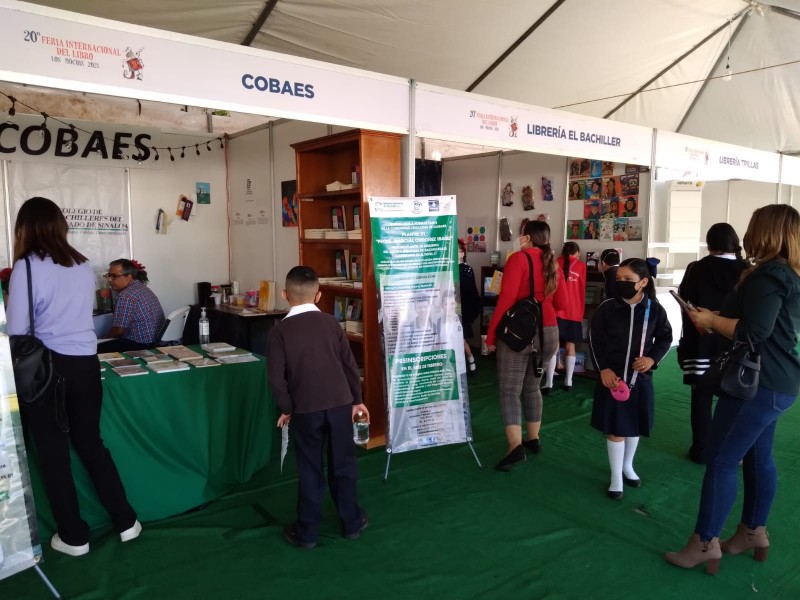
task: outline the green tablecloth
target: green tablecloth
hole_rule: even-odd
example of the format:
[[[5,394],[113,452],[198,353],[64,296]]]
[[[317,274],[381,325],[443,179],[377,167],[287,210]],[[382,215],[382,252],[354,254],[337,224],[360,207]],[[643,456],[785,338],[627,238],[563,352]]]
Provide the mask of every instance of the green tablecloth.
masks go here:
[[[269,391],[264,359],[259,356],[259,361],[169,373],[158,373],[121,378],[108,368],[104,373],[104,401],[101,422],[102,436],[118,467],[130,502],[142,521],[151,521],[182,513],[221,496],[237,484],[247,481],[269,461],[277,416]],[[81,514],[93,529],[110,523],[110,519],[97,498],[92,485],[80,461],[73,455],[74,476],[78,487]],[[30,452],[32,477],[41,538],[45,541],[55,530],[55,525],[39,474],[34,452]]]

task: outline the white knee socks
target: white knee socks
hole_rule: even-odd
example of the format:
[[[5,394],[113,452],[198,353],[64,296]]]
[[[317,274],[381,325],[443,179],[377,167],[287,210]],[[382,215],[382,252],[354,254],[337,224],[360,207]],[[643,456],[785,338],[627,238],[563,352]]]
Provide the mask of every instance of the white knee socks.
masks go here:
[[[626,437],[624,441],[624,451],[623,474],[629,479],[635,480],[639,479],[633,468],[633,460],[639,441],[639,437]]]
[[[625,452],[625,442],[614,442],[607,439],[607,446],[609,461],[611,472],[611,479],[609,491],[615,491],[619,492],[623,491],[623,482],[622,477],[623,467],[623,463]]]
[[[546,378],[544,388],[553,388],[553,383],[554,373],[556,368],[557,362],[557,353],[553,355],[547,364],[546,371]]]
[[[575,366],[576,360],[576,356],[565,356],[565,379],[564,386],[573,386],[572,378]]]

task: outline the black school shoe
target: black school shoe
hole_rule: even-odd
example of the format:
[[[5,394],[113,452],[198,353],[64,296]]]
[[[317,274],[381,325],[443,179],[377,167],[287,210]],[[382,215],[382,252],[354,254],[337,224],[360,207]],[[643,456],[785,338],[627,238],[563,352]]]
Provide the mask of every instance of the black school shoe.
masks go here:
[[[309,542],[304,542],[298,539],[297,527],[296,524],[285,525],[283,532],[283,537],[290,545],[304,549],[312,549],[317,545],[317,541]]]
[[[369,523],[368,516],[365,510],[361,510],[361,523],[359,527],[355,532],[349,533],[343,533],[343,537],[350,540],[354,540],[359,538],[361,533],[366,529]]]
[[[541,453],[541,445],[540,440],[540,438],[532,439],[523,441],[523,445],[527,450],[533,454],[537,454]]]
[[[518,463],[526,460],[525,448],[521,445],[519,445],[510,452],[497,464],[495,468],[500,471],[506,472],[510,471],[513,466]]]

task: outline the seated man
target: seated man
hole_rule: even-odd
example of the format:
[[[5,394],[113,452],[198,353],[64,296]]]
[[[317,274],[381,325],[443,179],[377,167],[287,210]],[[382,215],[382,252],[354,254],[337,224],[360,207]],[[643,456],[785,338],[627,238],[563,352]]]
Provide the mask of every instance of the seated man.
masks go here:
[[[146,272],[137,268],[131,260],[120,259],[110,262],[107,277],[112,290],[118,293],[114,307],[112,327],[103,337],[115,339],[98,344],[98,352],[106,352],[132,350],[150,348],[158,341],[156,338],[165,320],[165,316],[158,299],[152,291],[146,286],[147,276]]]

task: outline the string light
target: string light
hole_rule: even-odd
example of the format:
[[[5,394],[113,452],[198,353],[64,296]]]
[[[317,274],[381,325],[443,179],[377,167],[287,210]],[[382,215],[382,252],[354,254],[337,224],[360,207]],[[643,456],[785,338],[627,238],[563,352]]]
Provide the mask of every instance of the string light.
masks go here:
[[[40,137],[44,138],[48,133],[48,120],[54,121],[70,129],[72,139],[64,140],[63,145],[64,151],[69,152],[75,145],[80,131],[92,136],[96,132],[77,127],[73,124],[51,116],[47,112],[41,111],[24,103],[13,96],[0,91],[0,97],[5,97],[12,103],[8,111],[8,120],[16,115],[16,108],[17,104],[35,113],[39,113],[43,119],[42,124],[38,127]],[[154,160],[160,160],[159,150],[169,152],[171,161],[175,161],[175,156],[171,147],[159,147],[153,146],[149,148],[154,152]],[[136,160],[139,165],[144,163],[144,154],[123,156],[128,160]],[[220,142],[220,149],[224,149],[223,135],[215,139]],[[188,146],[181,146],[181,158],[185,158],[185,151]],[[199,147],[203,142],[195,144],[196,155],[200,156]],[[208,152],[211,151],[210,143],[211,139],[205,141]],[[109,142],[114,142],[114,138],[103,136],[103,139]],[[99,149],[95,149],[93,152],[101,153]],[[177,148],[173,149],[177,152]]]

